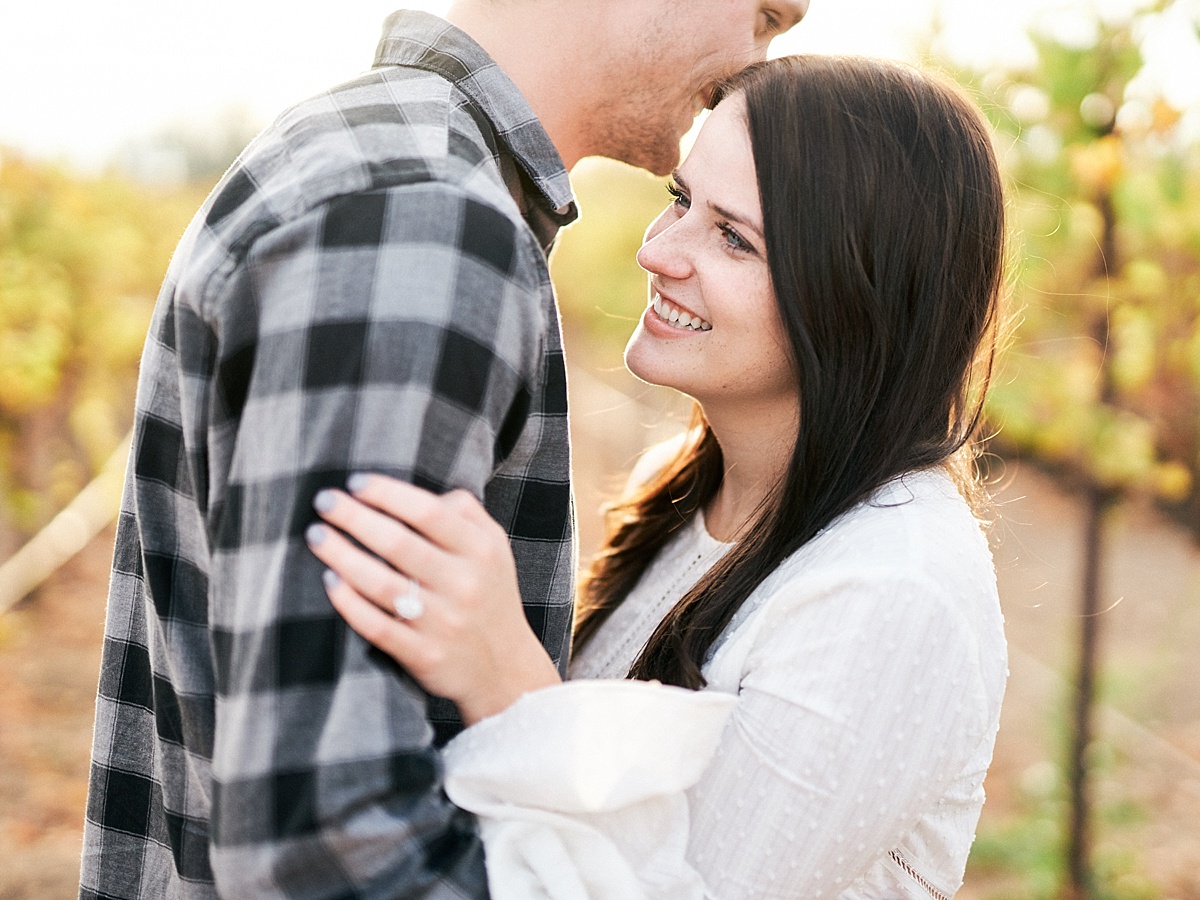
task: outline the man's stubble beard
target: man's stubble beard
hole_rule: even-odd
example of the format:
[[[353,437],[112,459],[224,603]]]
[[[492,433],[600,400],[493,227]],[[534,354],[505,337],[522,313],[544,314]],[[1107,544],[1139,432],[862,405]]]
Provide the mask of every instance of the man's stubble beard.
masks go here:
[[[607,115],[593,120],[593,146],[600,148],[599,154],[646,170],[658,176],[668,175],[679,165],[682,134],[679,129],[679,113],[669,122],[661,103],[653,106],[645,101],[637,105],[627,104],[619,110],[606,110]]]

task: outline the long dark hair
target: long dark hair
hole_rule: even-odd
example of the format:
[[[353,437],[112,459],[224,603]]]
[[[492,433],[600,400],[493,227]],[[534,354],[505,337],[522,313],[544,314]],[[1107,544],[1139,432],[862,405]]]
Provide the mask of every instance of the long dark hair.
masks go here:
[[[801,416],[787,474],[736,544],[667,614],[630,670],[630,676],[699,689],[706,653],[744,601],[772,570],[840,515],[904,472],[958,460],[970,452],[991,370],[1005,249],[1004,194],[987,124],[975,106],[950,83],[902,64],[856,58],[793,56],[756,65],[735,76],[722,93],[744,97],[762,207],[769,273],[799,384]],[[581,586],[576,642],[584,645],[625,597],[672,533],[714,497],[723,475],[720,447],[698,408],[688,441],[673,462],[641,489],[609,510],[607,539]]]

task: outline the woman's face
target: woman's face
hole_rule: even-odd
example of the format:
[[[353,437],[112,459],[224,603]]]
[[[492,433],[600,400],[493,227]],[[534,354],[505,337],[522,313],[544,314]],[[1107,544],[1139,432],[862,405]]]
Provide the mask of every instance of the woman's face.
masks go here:
[[[624,351],[628,370],[646,382],[672,387],[697,399],[704,406],[794,415],[798,405],[798,390],[772,288],[765,253],[761,207],[743,99],[736,95],[722,101],[707,119],[691,152],[674,175],[673,202],[650,226],[637,259],[649,273],[650,302]]]

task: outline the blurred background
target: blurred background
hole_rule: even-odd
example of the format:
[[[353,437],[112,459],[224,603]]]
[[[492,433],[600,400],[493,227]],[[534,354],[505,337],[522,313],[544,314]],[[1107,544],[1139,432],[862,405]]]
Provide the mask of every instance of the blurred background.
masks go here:
[[[851,52],[902,58],[939,68],[969,88],[994,124],[1011,194],[1013,241],[1007,348],[991,394],[987,470],[995,501],[991,533],[1010,639],[1011,678],[983,816],[961,898],[988,900],[1073,897],[1178,900],[1200,899],[1200,396],[1200,4],[1197,0],[907,0],[813,0],[810,16],[772,52]],[[211,0],[203,4],[173,0],[8,0],[0,18],[0,900],[74,897],[109,556],[138,356],[159,282],[185,223],[242,145],[284,106],[366,69],[390,0]],[[583,217],[564,234],[553,260],[567,341],[582,553],[599,541],[600,506],[644,446],[681,428],[688,411],[677,399],[636,382],[621,368],[620,351],[645,302],[644,276],[633,261],[644,228],[667,201],[662,181],[617,164],[587,159],[573,173]],[[437,13],[446,3],[408,3]]]

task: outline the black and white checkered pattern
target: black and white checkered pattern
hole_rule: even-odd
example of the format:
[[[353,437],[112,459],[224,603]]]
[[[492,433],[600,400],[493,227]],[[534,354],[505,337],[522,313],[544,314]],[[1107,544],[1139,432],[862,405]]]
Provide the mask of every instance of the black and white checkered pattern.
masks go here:
[[[564,372],[557,317],[544,252],[575,210],[562,162],[516,87],[470,38],[430,15],[400,12],[388,20],[373,71],[285,113],[242,154],[193,221],[176,253],[156,310],[141,366],[135,443],[118,530],[98,703],[81,885],[82,898],[486,897],[481,845],[472,819],[444,799],[437,746],[460,727],[450,703],[430,700],[393,664],[347,629],[323,594],[320,565],[303,544],[314,493],[358,471],[388,472],[439,491],[462,486],[479,496],[512,536],[529,620],[561,666],[567,653],[574,563]]]

